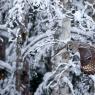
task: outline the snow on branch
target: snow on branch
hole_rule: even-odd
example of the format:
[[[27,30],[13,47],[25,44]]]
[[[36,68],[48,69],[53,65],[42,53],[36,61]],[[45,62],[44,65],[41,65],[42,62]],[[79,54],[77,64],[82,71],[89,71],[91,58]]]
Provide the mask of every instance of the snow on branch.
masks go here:
[[[5,69],[7,72],[12,73],[12,66],[8,63],[1,61],[0,62],[0,67],[1,69]]]
[[[22,54],[23,55],[27,55],[25,53],[29,51],[31,48],[29,47],[31,47],[41,40],[48,37],[53,35],[55,32],[56,31],[47,31],[46,33],[39,35],[34,39],[35,40],[30,43],[24,48],[23,47]],[[30,49],[29,50],[29,48],[30,48]]]

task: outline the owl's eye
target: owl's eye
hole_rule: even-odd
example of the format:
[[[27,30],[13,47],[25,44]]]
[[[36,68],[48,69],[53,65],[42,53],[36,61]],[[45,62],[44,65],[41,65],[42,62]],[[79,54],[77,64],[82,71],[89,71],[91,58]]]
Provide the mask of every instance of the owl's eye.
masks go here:
[[[72,43],[69,43],[68,45],[68,49],[69,47],[71,50],[72,46]]]
[[[72,47],[70,46],[72,45],[68,45],[68,48]]]
[[[73,45],[69,44],[69,48],[70,47]]]

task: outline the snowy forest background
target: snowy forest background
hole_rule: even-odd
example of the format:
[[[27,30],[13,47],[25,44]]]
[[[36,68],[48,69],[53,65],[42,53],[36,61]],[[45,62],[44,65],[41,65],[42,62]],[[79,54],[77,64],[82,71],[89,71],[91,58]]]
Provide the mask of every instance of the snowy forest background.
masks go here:
[[[95,38],[95,0],[0,0],[0,95],[95,95]]]

